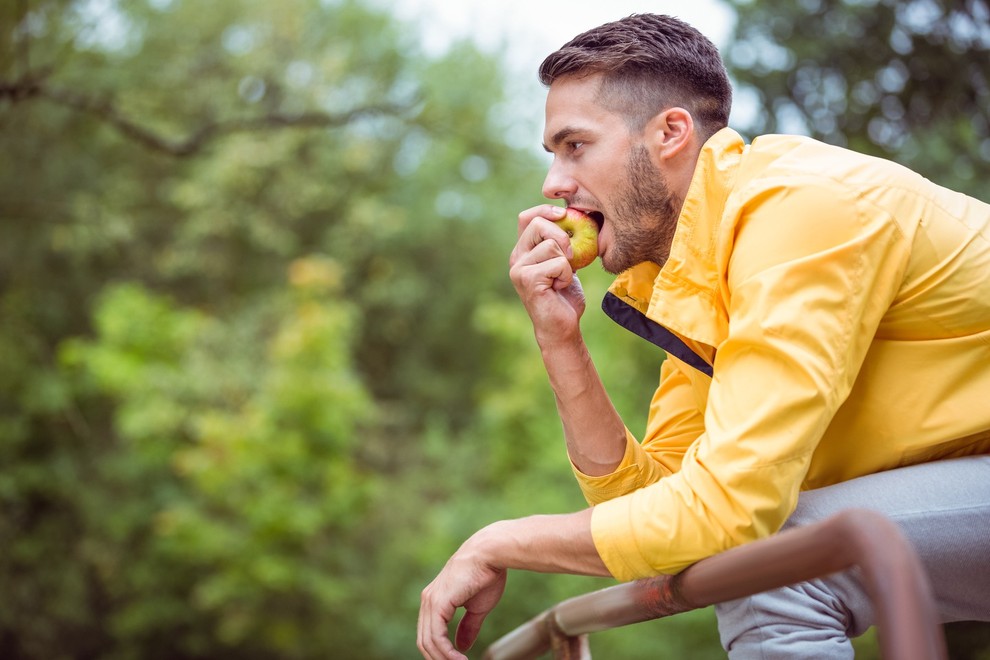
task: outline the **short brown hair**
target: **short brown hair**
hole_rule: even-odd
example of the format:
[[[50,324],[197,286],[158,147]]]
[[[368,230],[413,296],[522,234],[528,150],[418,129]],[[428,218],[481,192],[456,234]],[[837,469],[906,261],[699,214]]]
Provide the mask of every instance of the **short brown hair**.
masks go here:
[[[599,95],[603,105],[624,115],[632,127],[641,130],[649,119],[668,107],[681,106],[691,112],[705,139],[728,124],[732,93],[726,70],[716,46],[696,29],[675,17],[653,14],[634,14],[623,19],[594,28],[579,35],[546,58],[539,68],[539,80],[548,87],[557,79],[566,76],[604,74]]]

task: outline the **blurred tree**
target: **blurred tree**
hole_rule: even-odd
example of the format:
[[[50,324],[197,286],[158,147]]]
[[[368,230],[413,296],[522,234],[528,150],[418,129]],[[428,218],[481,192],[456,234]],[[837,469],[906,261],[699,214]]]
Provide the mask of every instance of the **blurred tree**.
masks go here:
[[[141,482],[144,491],[110,516],[92,516],[93,511],[113,512],[118,493],[88,488],[82,495],[95,559],[103,570],[116,607],[107,614],[107,625],[117,644],[143,656],[150,641],[171,655],[194,655],[207,649],[196,636],[168,638],[177,631],[210,622],[219,641],[229,647],[288,657],[312,657],[348,638],[350,612],[363,589],[363,573],[350,571],[362,550],[345,542],[359,526],[381,481],[361,464],[358,427],[371,413],[370,401],[350,363],[353,306],[340,299],[339,274],[333,262],[309,258],[291,264],[292,290],[239,312],[233,323],[176,306],[131,284],[107,289],[96,309],[96,338],[64,342],[61,359],[90,385],[118,401],[113,424],[124,447],[108,456],[96,471],[101,484],[117,484],[124,493]]]
[[[726,57],[729,69],[747,97],[755,98],[760,110],[753,125],[745,128],[754,134],[779,131],[807,133],[820,139],[902,162],[935,181],[985,200],[990,198],[984,183],[990,175],[990,4],[984,0],[802,0],[798,2],[730,0],[739,18]]]
[[[528,324],[505,275],[519,210],[539,201],[540,160],[506,142],[519,119],[507,109],[501,65],[465,42],[434,58],[421,53],[408,27],[355,0],[227,0],[207,4],[180,0],[18,0],[0,9],[0,413],[0,657],[17,658],[413,657],[418,593],[463,538],[491,519],[582,506],[561,446],[559,424]],[[612,327],[591,309],[587,334],[621,410],[642,419],[662,355]],[[595,587],[596,582],[519,575],[485,633],[489,639],[566,596]],[[632,632],[619,645],[656,650]],[[605,286],[603,274],[588,275],[591,296]]]

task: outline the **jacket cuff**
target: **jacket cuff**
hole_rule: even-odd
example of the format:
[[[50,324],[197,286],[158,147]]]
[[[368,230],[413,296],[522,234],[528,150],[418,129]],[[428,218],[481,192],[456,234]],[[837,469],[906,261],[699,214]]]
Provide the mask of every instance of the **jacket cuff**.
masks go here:
[[[645,453],[637,439],[626,429],[626,448],[622,460],[615,470],[609,474],[600,476],[589,476],[580,471],[572,462],[571,466],[580,488],[588,504],[593,506],[643,487],[644,483],[641,462],[645,458]]]
[[[657,571],[644,557],[636,543],[631,520],[631,498],[623,497],[598,504],[592,511],[591,526],[592,537],[597,551],[609,571],[617,580],[628,581],[656,575]]]

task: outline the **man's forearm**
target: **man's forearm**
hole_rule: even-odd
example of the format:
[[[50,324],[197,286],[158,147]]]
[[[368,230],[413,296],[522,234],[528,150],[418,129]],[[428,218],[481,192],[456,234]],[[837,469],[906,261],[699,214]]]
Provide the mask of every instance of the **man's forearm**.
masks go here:
[[[572,342],[560,342],[541,347],[543,358],[556,399],[558,410],[563,426],[568,454],[577,469],[590,476],[601,476],[614,471],[624,456],[626,444],[626,429],[619,415],[610,401],[584,342],[579,339]]]
[[[545,573],[559,573],[607,577],[611,575],[596,550],[591,533],[591,508],[571,514],[539,515],[519,519],[499,521],[484,528],[467,541],[459,552],[477,553],[477,557],[486,564],[499,570],[512,569],[527,570]]]

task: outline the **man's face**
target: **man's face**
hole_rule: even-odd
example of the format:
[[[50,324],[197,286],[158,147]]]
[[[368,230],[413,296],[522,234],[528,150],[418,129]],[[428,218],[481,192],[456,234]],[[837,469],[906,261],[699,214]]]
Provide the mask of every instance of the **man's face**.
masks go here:
[[[680,203],[670,191],[664,177],[652,160],[642,135],[633,135],[622,115],[603,107],[596,99],[600,81],[599,75],[582,78],[568,77],[554,82],[547,97],[544,145],[554,158],[543,187],[544,196],[553,199],[563,199],[570,206],[589,212],[600,223],[599,252],[603,266],[607,272],[617,273],[644,261],[652,261],[662,265],[668,257]]]

